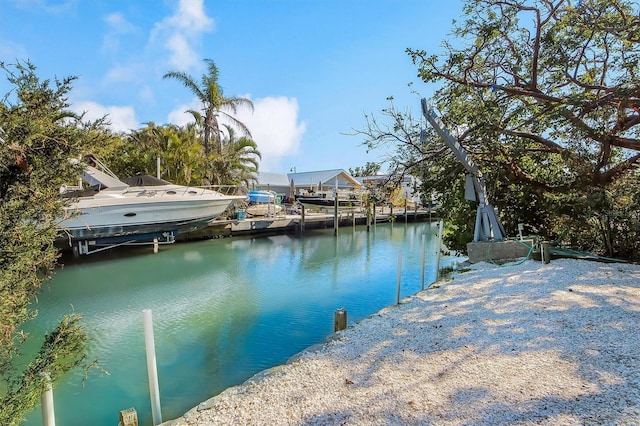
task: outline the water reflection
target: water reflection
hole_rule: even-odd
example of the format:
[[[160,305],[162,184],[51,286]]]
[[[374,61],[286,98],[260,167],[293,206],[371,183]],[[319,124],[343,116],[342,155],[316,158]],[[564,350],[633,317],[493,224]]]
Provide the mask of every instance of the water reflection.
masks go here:
[[[30,326],[31,333],[42,336],[63,315],[72,309],[81,313],[92,338],[91,353],[111,375],[92,374],[83,388],[79,372],[72,374],[55,389],[56,416],[60,425],[115,425],[120,411],[130,407],[136,407],[141,425],[151,424],[143,335],[142,310],[152,308],[163,419],[176,418],[204,400],[264,369],[283,363],[294,354],[324,339],[333,332],[333,314],[336,308],[346,307],[350,324],[394,303],[398,252],[403,251],[402,297],[419,292],[422,235],[426,235],[427,253],[435,253],[434,226],[423,224],[377,225],[367,232],[365,227],[341,229],[336,238],[331,230],[309,231],[303,236],[291,235],[213,240],[162,247],[157,255],[135,249],[88,260],[68,261],[47,286],[38,303],[40,315]],[[426,277],[434,276],[435,255],[427,258]],[[41,419],[39,410],[29,416],[28,425],[40,425]]]

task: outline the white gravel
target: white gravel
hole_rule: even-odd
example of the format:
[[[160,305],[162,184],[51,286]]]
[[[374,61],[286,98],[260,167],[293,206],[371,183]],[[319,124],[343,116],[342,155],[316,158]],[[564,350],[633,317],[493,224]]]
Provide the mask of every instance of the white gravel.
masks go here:
[[[165,425],[534,425],[640,425],[640,265],[609,264],[578,260],[555,260],[548,264],[532,261],[500,267],[484,263],[471,265],[471,270],[453,274],[430,288],[337,334],[334,340],[304,352],[287,364],[265,371],[239,386],[230,388]]]

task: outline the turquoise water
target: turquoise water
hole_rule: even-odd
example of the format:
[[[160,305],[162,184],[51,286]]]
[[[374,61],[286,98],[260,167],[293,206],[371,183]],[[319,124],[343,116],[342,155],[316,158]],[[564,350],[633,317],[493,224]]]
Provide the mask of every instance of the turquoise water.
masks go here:
[[[60,425],[117,426],[120,411],[134,406],[141,426],[152,424],[143,329],[143,309],[152,309],[163,421],[178,417],[201,402],[265,369],[284,363],[292,356],[310,346],[324,341],[333,331],[334,311],[339,308],[347,309],[349,326],[386,306],[395,304],[399,253],[402,253],[401,298],[420,291],[423,234],[426,248],[425,283],[429,285],[435,275],[436,223],[405,224],[379,224],[367,232],[365,227],[341,228],[336,239],[332,230],[309,231],[303,236],[284,235],[249,238],[229,238],[162,246],[156,255],[148,247],[64,260],[65,264],[45,286],[37,304],[39,316],[28,328],[33,336],[43,336],[63,315],[72,311],[81,313],[91,339],[90,354],[109,374],[93,370],[83,385],[81,372],[70,373],[54,390],[56,422]],[[41,415],[39,409],[29,415],[26,425],[41,425]]]

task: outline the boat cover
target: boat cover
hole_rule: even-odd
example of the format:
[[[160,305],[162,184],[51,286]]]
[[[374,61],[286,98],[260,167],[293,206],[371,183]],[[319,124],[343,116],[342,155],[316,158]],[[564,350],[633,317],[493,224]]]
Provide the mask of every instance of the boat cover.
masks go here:
[[[262,203],[275,202],[275,198],[276,194],[272,191],[258,190],[253,190],[248,192],[249,201]]]

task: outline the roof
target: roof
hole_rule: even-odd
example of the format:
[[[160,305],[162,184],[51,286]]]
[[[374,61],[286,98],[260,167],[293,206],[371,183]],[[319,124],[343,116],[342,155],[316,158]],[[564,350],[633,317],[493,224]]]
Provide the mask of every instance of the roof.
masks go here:
[[[328,187],[332,187],[336,185],[336,179],[337,179],[339,187],[351,186],[352,187],[358,188],[362,186],[362,184],[343,169],[331,169],[333,170],[316,171],[296,173],[291,173],[287,174],[289,179],[294,181],[295,186],[315,186],[319,184]]]
[[[281,186],[286,187],[290,185],[290,180],[287,175],[288,174],[280,173],[258,172],[258,178],[257,176],[259,185],[264,186],[268,185],[273,186]]]

